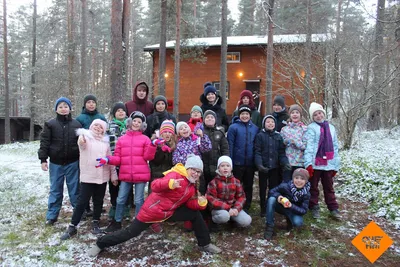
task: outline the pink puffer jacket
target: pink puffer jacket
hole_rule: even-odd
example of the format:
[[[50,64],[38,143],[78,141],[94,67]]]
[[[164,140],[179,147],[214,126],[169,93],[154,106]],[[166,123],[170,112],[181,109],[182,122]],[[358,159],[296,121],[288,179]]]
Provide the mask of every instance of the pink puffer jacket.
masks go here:
[[[120,166],[119,173],[119,180],[127,182],[136,183],[148,182],[150,179],[150,170],[147,161],[153,160],[156,152],[156,146],[151,145],[151,140],[141,132],[137,131],[127,131],[125,135],[122,136],[118,139],[114,153],[114,156],[108,156],[109,160],[108,164],[113,165]]]

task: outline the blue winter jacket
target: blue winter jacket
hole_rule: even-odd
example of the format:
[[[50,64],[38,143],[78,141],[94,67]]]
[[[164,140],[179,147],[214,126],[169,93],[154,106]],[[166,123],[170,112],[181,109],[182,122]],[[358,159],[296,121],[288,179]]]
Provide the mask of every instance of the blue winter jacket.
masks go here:
[[[78,121],[82,124],[83,128],[88,129],[93,121],[96,119],[100,119],[106,122],[108,122],[107,121],[103,114],[100,114],[97,110],[97,109],[91,112],[86,110],[87,109],[83,108],[81,114],[75,119]]]
[[[332,160],[328,160],[328,164],[324,166],[322,165],[315,165],[315,160],[318,149],[318,147],[320,136],[320,127],[317,123],[313,122],[307,126],[306,137],[307,143],[306,148],[304,154],[304,159],[305,163],[304,164],[305,168],[312,165],[313,169],[318,170],[322,170],[326,171],[333,170],[338,171],[340,168],[340,158],[338,146],[338,141],[336,131],[334,126],[330,124],[329,125],[330,130],[333,141],[334,153],[334,157]]]
[[[264,129],[259,132],[256,136],[255,143],[255,162],[256,166],[261,165],[270,169],[278,168],[280,166],[284,166],[289,164],[288,159],[285,153],[285,146],[283,140],[281,136],[278,132],[274,131],[269,131],[264,128]]]
[[[293,199],[293,195],[290,189],[291,189],[290,183],[292,183],[292,180],[287,183],[283,182],[278,186],[270,190],[268,194],[268,197],[275,197],[277,200],[279,196],[287,197],[286,198],[291,202],[292,206],[289,209],[294,213],[300,215],[304,215],[307,213],[309,204],[310,196],[310,192],[304,195],[296,202]]]
[[[227,135],[228,142],[229,146],[230,156],[233,162],[233,165],[240,166],[254,166],[254,141],[259,129],[251,120],[249,122],[245,123],[240,120],[239,117],[234,117],[231,125],[228,130]]]

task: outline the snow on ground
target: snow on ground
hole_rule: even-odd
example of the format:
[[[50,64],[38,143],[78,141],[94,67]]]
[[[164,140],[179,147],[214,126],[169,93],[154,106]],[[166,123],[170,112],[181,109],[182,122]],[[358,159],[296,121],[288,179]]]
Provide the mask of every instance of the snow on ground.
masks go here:
[[[40,163],[37,157],[38,142],[21,144],[18,143],[0,146],[0,251],[0,262],[2,266],[66,266],[73,265],[79,262],[79,266],[88,265],[100,265],[107,266],[121,263],[120,258],[104,257],[95,261],[85,255],[89,246],[94,243],[97,237],[87,232],[79,234],[77,238],[61,243],[59,239],[61,234],[67,227],[72,211],[69,204],[67,194],[65,194],[62,213],[64,217],[60,217],[58,223],[53,227],[44,227],[49,185],[48,172],[43,172],[40,167]],[[369,202],[373,201],[370,207],[375,214],[385,217],[398,228],[400,227],[400,168],[398,162],[400,158],[400,128],[390,131],[382,131],[363,133],[352,150],[341,152],[342,160],[342,169],[337,179],[338,185],[335,189],[340,196],[363,202]],[[155,235],[148,234],[144,237],[148,244],[161,245],[172,249],[166,253],[156,249],[147,256],[130,255],[129,261],[125,264],[132,266],[151,265],[155,257],[180,266],[203,265],[216,264],[217,257],[203,253],[195,260],[184,258],[173,261],[177,251],[191,252],[195,246],[194,235],[189,242],[192,246],[183,245],[188,238],[184,235],[174,240],[162,239]],[[245,241],[245,247],[251,247],[253,251],[249,255],[259,258],[266,264],[279,265],[287,265],[282,258],[277,257],[266,252],[265,248],[272,245],[267,241],[249,236]],[[359,230],[350,221],[340,227],[340,231],[349,236],[355,236]],[[238,256],[230,264],[234,266],[244,266],[243,255],[240,251],[235,251],[231,254]],[[275,246],[275,252],[287,256],[292,251],[285,251],[281,246]],[[142,247],[140,243],[128,240],[140,251]],[[108,249],[111,254],[121,247]],[[79,226],[88,228],[88,223],[84,222]],[[226,244],[227,248],[235,244]],[[224,237],[231,234],[224,233]]]

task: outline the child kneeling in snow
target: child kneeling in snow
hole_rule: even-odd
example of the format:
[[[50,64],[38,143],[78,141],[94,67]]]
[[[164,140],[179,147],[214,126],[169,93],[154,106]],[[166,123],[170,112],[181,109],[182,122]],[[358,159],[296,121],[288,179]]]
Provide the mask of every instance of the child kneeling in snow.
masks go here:
[[[210,242],[210,236],[206,225],[201,215],[200,210],[204,210],[207,205],[207,200],[204,196],[200,196],[195,185],[201,175],[203,168],[203,163],[199,156],[189,155],[184,166],[180,163],[176,164],[171,170],[164,172],[165,177],[154,180],[151,185],[152,191],[145,201],[138,214],[128,227],[106,235],[99,238],[95,245],[89,250],[88,254],[93,257],[97,255],[102,249],[119,244],[139,235],[154,223],[162,222],[167,220],[172,222],[179,221],[191,221],[200,250],[212,253],[218,253],[222,251]]]
[[[78,198],[78,203],[74,210],[71,221],[66,232],[61,236],[61,240],[66,240],[78,233],[76,228],[79,223],[87,205],[88,205],[90,199],[93,195],[93,201],[94,209],[92,225],[92,233],[96,234],[100,234],[99,221],[101,214],[107,183],[111,179],[114,185],[118,185],[118,179],[115,168],[114,166],[106,166],[103,168],[96,168],[97,163],[96,158],[100,157],[104,157],[110,153],[110,149],[109,138],[105,133],[107,129],[107,124],[103,120],[95,119],[91,124],[89,130],[83,129],[78,129],[77,131],[80,156],[79,162],[80,170],[80,182],[81,180],[80,190]]]
[[[230,157],[226,156],[221,156],[218,160],[217,166],[218,168],[216,177],[208,184],[207,193],[206,195],[211,209],[212,221],[217,224],[225,223],[231,220],[235,221],[239,227],[246,227],[250,225],[253,219],[243,210],[243,206],[246,200],[242,185],[238,179],[233,176],[232,171],[232,161]]]
[[[266,229],[263,237],[268,240],[272,238],[274,231],[274,218],[275,212],[285,215],[288,223],[288,231],[293,227],[299,227],[303,225],[303,215],[307,214],[310,196],[310,183],[308,182],[309,176],[308,171],[302,168],[297,168],[293,174],[293,180],[286,183],[282,183],[269,191],[269,197],[267,202],[266,215]]]

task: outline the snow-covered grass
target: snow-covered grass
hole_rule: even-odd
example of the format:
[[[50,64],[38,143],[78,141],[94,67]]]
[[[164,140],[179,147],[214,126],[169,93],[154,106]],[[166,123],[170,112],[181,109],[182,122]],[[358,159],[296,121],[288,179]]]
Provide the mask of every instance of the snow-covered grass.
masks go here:
[[[368,202],[372,211],[378,216],[383,216],[395,224],[396,228],[400,228],[400,166],[399,162],[400,158],[400,126],[391,130],[384,130],[372,132],[364,132],[351,150],[341,152],[342,161],[341,173],[338,180],[343,183],[337,190],[338,194],[361,202],[364,201]]]

